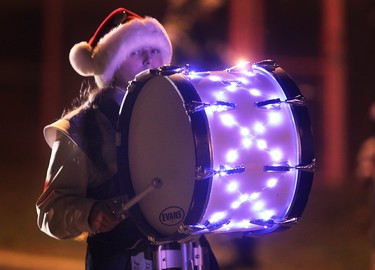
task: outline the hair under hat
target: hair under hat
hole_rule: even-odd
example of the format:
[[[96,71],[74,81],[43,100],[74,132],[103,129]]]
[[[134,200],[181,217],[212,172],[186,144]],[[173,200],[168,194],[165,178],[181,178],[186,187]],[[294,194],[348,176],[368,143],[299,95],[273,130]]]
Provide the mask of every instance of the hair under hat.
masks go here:
[[[93,37],[89,42],[81,42],[74,45],[71,50],[69,56],[70,63],[76,72],[83,76],[94,76],[96,82],[99,87],[105,87],[111,82],[116,71],[132,52],[143,46],[151,46],[160,50],[162,56],[163,64],[165,65],[170,63],[172,56],[172,48],[170,40],[164,28],[156,19],[149,17],[142,18],[133,13],[131,19],[114,27],[101,36],[97,36],[102,31],[109,26],[112,18],[120,13],[128,12],[126,9],[120,8],[111,13],[101,25]],[[95,44],[98,38],[97,44]]]

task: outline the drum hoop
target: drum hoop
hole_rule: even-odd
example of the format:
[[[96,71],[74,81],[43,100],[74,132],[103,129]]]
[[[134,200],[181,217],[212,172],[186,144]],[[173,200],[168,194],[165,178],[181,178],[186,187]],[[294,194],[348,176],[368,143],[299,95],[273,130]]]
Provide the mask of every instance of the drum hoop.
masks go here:
[[[211,136],[209,128],[208,118],[204,110],[193,113],[190,116],[191,124],[194,141],[196,158],[196,167],[211,168],[213,164],[213,160]],[[209,200],[213,177],[210,177],[203,180],[195,180],[192,201],[187,215],[184,221],[184,225],[196,224],[200,222],[205,212]],[[174,74],[168,78],[173,81],[174,84],[179,91],[186,105],[187,104],[193,101],[200,102],[202,101],[196,89],[184,75],[180,74]]]
[[[150,74],[141,74],[137,79],[131,83],[124,97],[119,113],[119,117],[117,125],[117,133],[120,137],[120,142],[117,148],[118,171],[120,179],[124,179],[123,181],[125,188],[125,192],[128,197],[131,198],[135,196],[135,192],[131,180],[128,150],[129,152],[129,147],[128,143],[129,137],[129,129],[135,102],[143,87],[153,76]],[[156,235],[157,233],[143,215],[139,204],[136,204],[129,209],[131,219],[133,219],[136,225],[144,235]]]
[[[130,123],[134,107],[139,94],[147,82],[148,82],[158,74],[145,73],[138,76],[123,99],[123,103],[120,109],[117,129],[121,142],[117,149],[117,153],[119,168],[119,176],[123,179],[131,179],[128,150],[129,129],[125,128],[130,126]],[[203,110],[190,115],[191,124],[195,148],[196,165],[210,168],[212,165],[212,148],[207,116]],[[187,216],[184,220],[184,224],[197,224],[203,216],[209,200],[210,193],[212,182],[212,177],[199,181],[192,179],[194,181],[194,188],[190,205]],[[153,242],[169,242],[179,240],[188,236],[177,232],[169,236],[165,236],[157,232],[144,216],[139,205],[137,204],[130,209],[131,216],[142,233],[148,237]],[[186,77],[180,74],[173,74],[168,77],[164,75],[178,89],[181,96],[185,102],[196,101],[201,101],[201,100],[196,90]],[[124,181],[126,193],[130,199],[136,195],[131,181]]]
[[[309,114],[306,106],[295,106],[291,105],[291,110],[297,129],[296,129],[299,140],[300,148],[301,150],[299,163],[303,165],[311,164],[315,160],[315,156],[313,142],[313,136]],[[294,197],[286,217],[287,219],[300,218],[306,206],[311,189],[313,180],[313,172],[298,170],[298,175],[297,184]],[[283,90],[287,98],[288,99],[292,99],[298,96],[302,95],[300,89],[292,78],[281,67],[277,65],[270,68],[267,61],[262,64],[262,62],[253,65],[253,69],[258,69],[271,74]]]

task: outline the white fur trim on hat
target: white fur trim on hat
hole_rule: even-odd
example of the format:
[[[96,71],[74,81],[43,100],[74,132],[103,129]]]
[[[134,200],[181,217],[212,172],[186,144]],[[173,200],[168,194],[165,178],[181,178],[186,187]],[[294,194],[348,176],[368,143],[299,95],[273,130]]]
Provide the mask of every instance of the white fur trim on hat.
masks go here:
[[[163,26],[155,19],[149,17],[142,19],[135,18],[125,23],[120,25],[112,30],[99,40],[98,44],[93,49],[88,42],[81,42],[74,45],[69,54],[70,63],[76,72],[83,76],[95,76],[96,83],[100,87],[105,87],[111,82],[116,71],[132,52],[145,45],[155,47],[160,50],[164,65],[170,64],[172,56],[172,48],[170,40]]]

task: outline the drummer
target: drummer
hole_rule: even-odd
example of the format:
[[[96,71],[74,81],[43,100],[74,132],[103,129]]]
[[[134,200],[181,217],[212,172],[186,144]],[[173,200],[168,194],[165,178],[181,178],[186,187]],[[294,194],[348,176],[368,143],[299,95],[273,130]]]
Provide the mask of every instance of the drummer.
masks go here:
[[[129,82],[140,72],[150,68],[156,68],[171,63],[172,49],[170,40],[164,28],[156,19],[149,17],[144,18],[127,10],[120,8],[111,13],[102,23],[90,41],[77,43],[71,50],[69,57],[71,65],[76,72],[85,77],[94,77],[97,86],[86,89],[80,106],[73,108],[60,119],[44,129],[45,138],[52,150],[43,192],[37,201],[37,222],[40,229],[45,233],[57,239],[71,239],[87,233],[86,269],[135,269],[131,262],[137,261],[138,270],[141,265],[148,269],[152,269],[152,255],[149,244],[144,235],[140,233],[132,219],[127,217],[128,213],[118,213],[122,203],[126,202],[124,184],[118,176],[115,140],[115,129],[120,106]],[[202,245],[210,255],[210,269],[217,269],[217,263],[206,240],[202,236]]]

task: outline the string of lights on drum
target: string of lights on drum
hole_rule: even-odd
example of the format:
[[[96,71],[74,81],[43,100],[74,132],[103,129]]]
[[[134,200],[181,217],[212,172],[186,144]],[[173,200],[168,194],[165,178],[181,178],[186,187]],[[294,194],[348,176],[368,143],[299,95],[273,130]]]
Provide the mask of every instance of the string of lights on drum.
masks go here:
[[[277,223],[285,222],[284,216],[289,207],[291,198],[286,194],[295,188],[295,177],[296,173],[291,164],[296,164],[298,145],[294,128],[290,128],[293,122],[289,104],[281,100],[287,100],[282,90],[271,75],[255,73],[246,64],[219,72],[207,72],[197,73],[191,72],[187,75],[190,80],[209,85],[211,90],[200,94],[203,101],[193,105],[196,111],[204,109],[209,121],[213,150],[214,168],[196,168],[196,180],[213,177],[211,196],[211,201],[207,208],[202,226],[207,230],[220,232],[238,230],[242,231],[255,226],[270,227]]]

